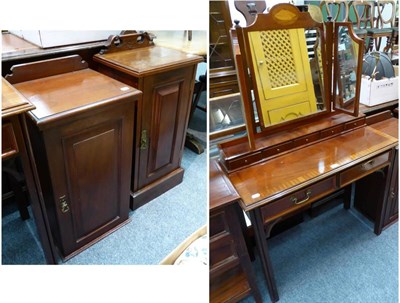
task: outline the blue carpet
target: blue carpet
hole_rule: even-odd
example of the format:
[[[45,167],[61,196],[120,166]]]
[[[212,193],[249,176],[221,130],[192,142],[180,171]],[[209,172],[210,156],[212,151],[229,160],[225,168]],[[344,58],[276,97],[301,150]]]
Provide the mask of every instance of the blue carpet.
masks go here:
[[[207,152],[198,155],[185,148],[182,165],[185,170],[183,182],[149,203],[130,213],[131,222],[63,264],[137,264],[144,265],[157,264],[177,246],[191,234],[207,222]],[[19,214],[15,212],[2,217],[2,264],[45,264],[45,260],[40,248],[32,219],[25,221],[19,220]]]
[[[300,224],[293,228],[269,240],[269,247],[279,295],[281,303],[291,302],[302,303],[357,303],[398,302],[398,227],[397,223],[384,230],[380,236],[376,236],[373,232],[372,227],[356,218],[351,211],[344,210],[342,206],[338,206],[313,219]],[[264,302],[271,302],[269,296],[259,260],[256,257],[255,265],[257,280]],[[248,297],[241,303],[254,302],[253,297]]]

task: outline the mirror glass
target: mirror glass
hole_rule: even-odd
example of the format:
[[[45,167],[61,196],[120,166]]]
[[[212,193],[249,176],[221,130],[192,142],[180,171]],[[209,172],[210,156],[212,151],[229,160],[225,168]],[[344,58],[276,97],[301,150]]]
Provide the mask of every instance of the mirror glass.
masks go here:
[[[321,34],[318,28],[296,28],[288,29],[253,31],[248,32],[249,45],[251,56],[251,64],[250,69],[254,79],[253,85],[260,125],[263,128],[325,111],[326,107],[324,92],[324,79],[322,62],[323,62],[321,46]]]
[[[361,45],[353,40],[347,26],[340,26],[337,28],[336,55],[336,79],[337,79],[335,87],[335,107],[352,113],[354,112],[356,92],[357,73],[358,65],[358,57]]]

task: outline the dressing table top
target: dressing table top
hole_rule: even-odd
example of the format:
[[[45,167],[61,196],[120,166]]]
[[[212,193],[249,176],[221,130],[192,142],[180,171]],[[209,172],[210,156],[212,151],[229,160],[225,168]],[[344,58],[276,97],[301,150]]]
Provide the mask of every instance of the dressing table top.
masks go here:
[[[396,145],[398,141],[396,135],[397,119],[393,119],[376,129],[370,126],[359,128],[338,136],[291,152],[262,163],[245,168],[230,174],[229,178],[242,200],[242,207],[247,211],[258,207],[329,176],[368,159],[368,158],[388,150]]]

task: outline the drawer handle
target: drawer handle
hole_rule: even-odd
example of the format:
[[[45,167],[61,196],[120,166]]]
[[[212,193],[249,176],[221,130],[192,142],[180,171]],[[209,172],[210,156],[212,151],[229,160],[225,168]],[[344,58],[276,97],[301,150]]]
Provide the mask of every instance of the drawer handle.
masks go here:
[[[374,160],[371,160],[367,162],[362,164],[362,168],[366,169],[369,165],[373,165],[374,164]]]
[[[298,205],[302,204],[306,202],[310,199],[311,195],[311,190],[307,190],[306,193],[306,198],[300,201],[297,201],[297,198],[294,196],[290,197],[290,199],[294,204]]]

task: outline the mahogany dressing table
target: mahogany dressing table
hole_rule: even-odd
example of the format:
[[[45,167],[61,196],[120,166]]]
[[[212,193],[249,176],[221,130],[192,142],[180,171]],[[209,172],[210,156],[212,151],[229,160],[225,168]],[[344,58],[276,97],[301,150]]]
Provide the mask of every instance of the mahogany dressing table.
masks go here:
[[[398,122],[389,111],[368,117],[359,111],[358,99],[360,87],[363,41],[355,35],[349,23],[341,22],[322,24],[312,19],[308,12],[302,12],[295,6],[288,4],[279,4],[271,8],[268,14],[258,14],[254,23],[246,27],[237,26],[231,33],[237,36],[236,60],[246,121],[247,137],[219,143],[220,155],[217,163],[211,163],[211,167],[218,166],[223,175],[210,175],[210,185],[223,178],[233,190],[231,196],[250,217],[259,254],[271,300],[275,302],[279,300],[278,291],[269,254],[267,239],[273,227],[279,222],[310,207],[313,203],[334,195],[340,190],[345,190],[344,207],[349,209],[352,197],[361,204],[373,204],[374,231],[378,236],[382,230],[397,219],[397,168]],[[311,33],[316,37],[311,51],[303,45],[304,38]],[[210,186],[210,204],[218,190]],[[377,194],[371,196],[364,194],[368,187]]]

